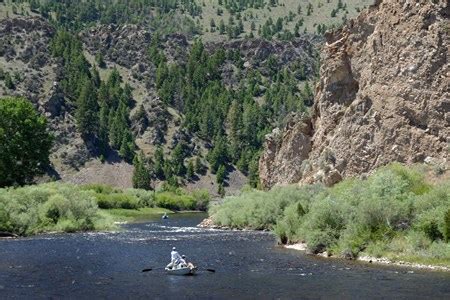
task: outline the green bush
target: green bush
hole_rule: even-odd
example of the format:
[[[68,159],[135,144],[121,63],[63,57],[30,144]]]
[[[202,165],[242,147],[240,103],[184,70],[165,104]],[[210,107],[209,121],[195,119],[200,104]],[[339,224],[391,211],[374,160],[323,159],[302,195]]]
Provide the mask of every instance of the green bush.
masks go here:
[[[215,223],[236,228],[273,229],[280,243],[291,243],[304,240],[312,252],[319,252],[325,250],[347,257],[355,257],[362,251],[378,255],[388,252],[409,255],[416,255],[417,250],[422,257],[431,255],[433,245],[448,242],[450,221],[450,183],[433,186],[424,181],[420,167],[405,167],[398,163],[382,168],[365,180],[348,179],[330,188],[312,186],[275,188],[268,192],[256,191],[246,192],[239,196],[227,197],[222,205],[210,208],[210,213]],[[440,257],[447,255],[450,260],[450,252],[442,251]]]
[[[121,191],[122,190],[118,189],[112,187],[108,185],[100,184],[86,184],[79,187],[83,190],[91,190],[97,193],[102,194],[120,193]]]
[[[196,207],[195,208],[196,210],[205,211],[207,210],[211,197],[208,191],[204,189],[199,189],[201,190],[197,190],[193,191],[191,195],[194,199],[196,203]]]
[[[321,186],[315,186],[297,187],[291,186],[282,188],[275,188],[270,191],[266,192],[256,190],[252,190],[244,192],[239,196],[235,196],[227,197],[221,206],[215,206],[211,208],[210,212],[216,224],[237,228],[267,229],[272,228],[283,215],[286,207],[293,203],[300,202],[304,211],[309,211],[310,201],[315,193],[316,195],[324,190]]]
[[[129,189],[125,190],[126,195],[127,194],[132,195],[138,198],[140,207],[155,207],[155,193],[152,191],[145,190],[141,189]]]
[[[109,194],[97,194],[95,195],[97,199],[98,207],[104,209],[122,208],[125,209],[137,209],[143,206],[139,202],[138,198],[134,195],[122,193],[113,193]]]
[[[156,195],[156,199],[155,204],[159,207],[165,208],[173,210],[196,210],[196,200],[192,196],[184,194],[179,194],[172,192],[161,192]]]
[[[197,190],[191,193],[189,193],[182,189],[173,187],[166,186],[166,187],[163,191],[156,193],[155,198],[155,206],[168,209],[175,210],[198,210],[205,211],[209,204],[210,196],[207,190]]]
[[[27,186],[22,188],[12,189],[0,189],[0,231],[5,231],[14,233],[20,235],[27,235],[50,231],[63,231],[90,230],[99,228],[103,226],[102,219],[98,214],[98,209],[95,198],[91,192],[80,190],[74,186],[66,184],[56,183],[49,183],[36,186]]]

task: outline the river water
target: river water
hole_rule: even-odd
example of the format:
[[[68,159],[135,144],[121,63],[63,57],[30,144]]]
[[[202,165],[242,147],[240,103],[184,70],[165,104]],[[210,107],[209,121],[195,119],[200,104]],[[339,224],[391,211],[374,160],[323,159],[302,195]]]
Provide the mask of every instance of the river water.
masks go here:
[[[315,299],[324,298],[357,299],[382,298],[396,299],[417,298],[450,299],[450,273],[420,271],[394,267],[384,267],[309,256],[295,250],[289,250],[276,246],[273,235],[266,232],[245,232],[202,229],[194,227],[206,216],[202,214],[178,214],[165,221],[158,218],[142,223],[123,225],[124,230],[119,232],[101,233],[53,234],[14,240],[0,240],[0,299],[34,299],[69,298],[88,299],[99,298],[116,299],[143,298],[178,299],[182,298],[203,299]],[[145,268],[161,268],[169,262],[171,250],[173,246],[204,269],[195,276],[180,276],[168,275],[161,269],[155,269],[149,272],[140,272]],[[207,268],[216,269],[215,273],[205,270]]]

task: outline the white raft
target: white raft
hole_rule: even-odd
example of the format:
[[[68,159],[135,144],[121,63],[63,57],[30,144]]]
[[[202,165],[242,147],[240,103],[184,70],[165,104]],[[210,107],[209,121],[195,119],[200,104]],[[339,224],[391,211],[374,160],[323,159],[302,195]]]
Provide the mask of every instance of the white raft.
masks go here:
[[[197,269],[197,267],[193,267],[193,268],[186,267],[174,269],[168,268],[166,267],[165,269],[168,274],[175,275],[192,275],[196,273]]]

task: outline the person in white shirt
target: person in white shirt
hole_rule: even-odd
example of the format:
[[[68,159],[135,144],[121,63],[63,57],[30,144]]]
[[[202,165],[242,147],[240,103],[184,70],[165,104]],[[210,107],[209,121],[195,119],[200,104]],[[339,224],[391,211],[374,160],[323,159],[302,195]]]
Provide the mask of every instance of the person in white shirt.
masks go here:
[[[167,268],[171,268],[176,269],[180,262],[182,258],[178,252],[176,251],[176,247],[173,247],[171,253],[171,261],[167,266]]]

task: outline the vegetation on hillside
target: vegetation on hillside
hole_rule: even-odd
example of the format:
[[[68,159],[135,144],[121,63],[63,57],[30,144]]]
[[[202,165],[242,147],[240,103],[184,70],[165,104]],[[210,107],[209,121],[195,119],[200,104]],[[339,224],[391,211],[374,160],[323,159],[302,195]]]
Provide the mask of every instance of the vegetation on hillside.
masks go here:
[[[238,228],[272,229],[281,243],[306,242],[310,251],[317,253],[325,250],[332,254],[352,258],[362,253],[378,257],[385,256],[416,261],[450,263],[449,225],[450,203],[450,186],[448,181],[435,185],[427,183],[420,168],[408,168],[398,164],[394,164],[387,167],[382,168],[366,179],[348,179],[330,188],[319,186],[305,186],[277,187],[268,192],[258,191],[247,192],[235,197],[227,197],[222,205],[213,207],[210,212],[216,224]]]
[[[321,1],[301,0],[155,0],[112,0],[98,1],[94,0],[76,1],[13,0],[7,0],[12,6],[12,12],[22,14],[33,13],[38,14],[48,19],[55,25],[66,30],[79,31],[98,24],[142,24],[164,34],[171,33],[184,33],[188,35],[203,35],[206,40],[223,38],[262,37],[268,39],[275,38],[283,40],[288,40],[305,33],[322,35],[327,29],[338,26],[361,11],[365,7],[373,2],[372,0],[325,0]]]
[[[277,67],[279,63],[275,57],[269,57],[263,73],[257,70],[245,72],[240,51],[219,49],[210,54],[206,51],[202,42],[198,40],[192,45],[186,64],[181,64],[176,62],[168,63],[158,41],[153,40],[149,52],[150,58],[157,68],[156,75],[156,86],[159,97],[166,105],[174,107],[184,115],[183,127],[196,134],[203,139],[211,141],[213,146],[206,157],[212,173],[220,172],[222,178],[229,164],[233,164],[250,178],[250,184],[255,187],[258,182],[257,175],[258,171],[257,162],[265,135],[278,125],[292,112],[304,112],[312,103],[313,96],[309,83],[305,82],[303,90],[299,90],[296,79],[306,81],[315,74],[306,74],[304,65],[300,63],[281,69]],[[165,167],[161,173],[160,167],[154,167],[157,177],[175,182],[174,176],[184,177],[187,171],[184,162],[188,154],[184,144],[179,144],[172,153],[171,164],[167,165],[160,152],[155,155],[155,165]],[[224,84],[221,72],[223,65],[231,63],[238,68],[237,72],[242,73],[238,86],[230,87]],[[219,185],[224,182],[219,178]],[[262,99],[256,102],[256,98]]]
[[[4,6],[12,9],[15,14],[39,14],[51,22],[58,31],[50,45],[51,53],[63,65],[56,75],[58,86],[73,112],[80,135],[90,146],[90,154],[99,156],[102,161],[113,151],[117,151],[123,159],[135,165],[134,187],[148,189],[152,188],[151,180],[163,180],[176,187],[182,182],[196,177],[193,161],[202,156],[202,162],[207,162],[211,172],[217,174],[218,191],[222,194],[227,183],[227,172],[235,167],[248,176],[250,186],[258,186],[258,161],[265,135],[275,127],[281,126],[290,112],[305,113],[313,103],[312,82],[318,74],[318,56],[313,49],[307,54],[317,60],[317,65],[312,67],[302,59],[282,68],[278,57],[273,55],[249,68],[239,50],[218,48],[214,50],[206,50],[202,40],[217,40],[259,37],[263,39],[291,40],[305,33],[323,34],[328,27],[342,22],[342,18],[353,14],[368,1],[360,0],[337,1],[333,0],[320,1],[262,0],[177,0],[163,1],[159,0],[55,1],[33,0],[6,0]],[[154,88],[166,107],[174,108],[181,117],[183,129],[208,143],[207,153],[193,154],[183,142],[170,151],[162,144],[153,157],[137,156],[137,147],[131,127],[130,113],[136,104],[131,87],[115,68],[109,73],[108,78],[101,79],[97,68],[107,68],[103,55],[100,50],[95,57],[96,66],[89,63],[83,52],[83,46],[76,33],[99,24],[138,24],[153,31],[147,58],[155,69],[155,78],[146,83],[149,90]],[[190,37],[197,35],[189,49],[189,54],[186,61],[173,61],[167,56],[160,36],[172,32],[185,33]],[[13,90],[15,82],[8,72],[0,72],[8,89]],[[136,120],[147,122],[144,109],[140,107],[133,116]],[[223,78],[223,71],[231,68],[231,78]],[[166,119],[162,118],[155,121],[164,124]],[[168,126],[157,126],[159,131]],[[157,136],[165,136],[160,131]]]
[[[66,31],[59,31],[52,41],[50,47],[54,56],[62,59],[63,65],[63,72],[59,84],[66,97],[75,104],[75,113],[78,129],[84,138],[93,140],[102,155],[106,155],[110,148],[117,150],[122,158],[131,162],[134,157],[135,146],[133,137],[130,127],[129,112],[134,102],[132,98],[131,88],[128,84],[124,84],[118,71],[114,68],[106,82],[100,79],[97,69],[89,64],[83,53],[82,45],[78,38]]]
[[[202,42],[198,40],[192,45],[186,62],[168,62],[161,47],[158,35],[153,38],[148,52],[150,60],[156,68],[156,90],[160,98],[167,107],[173,107],[184,116],[182,126],[190,132],[212,143],[212,147],[206,157],[213,174],[220,170],[224,179],[230,163],[249,176],[251,185],[256,187],[258,170],[257,163],[265,134],[280,124],[290,112],[304,112],[312,103],[313,94],[307,80],[315,75],[306,73],[306,66],[300,63],[281,69],[277,67],[279,63],[274,56],[269,57],[263,74],[256,69],[241,76],[240,86],[230,87],[224,84],[220,69],[227,63],[235,64],[240,72],[244,72],[243,62],[239,51],[219,49],[210,54],[206,51]],[[53,55],[62,59],[64,70],[60,83],[60,87],[68,99],[73,99],[78,129],[84,138],[94,141],[100,155],[106,156],[110,149],[116,149],[122,158],[131,162],[135,156],[135,137],[132,132],[129,116],[131,108],[135,105],[130,85],[124,83],[117,69],[113,69],[106,81],[100,79],[97,69],[89,64],[84,56],[81,43],[74,35],[65,31],[59,31],[53,40],[51,46]],[[164,157],[162,150],[157,150],[153,158],[140,157],[134,160],[136,169],[133,186],[140,188],[151,189],[150,178],[164,180],[177,187],[180,178],[192,179],[193,167],[188,170],[190,154],[182,142],[172,150],[171,157]],[[303,90],[298,89],[297,78],[305,82]],[[140,119],[139,112],[133,118]],[[255,101],[258,96],[262,101]],[[223,179],[219,183],[222,188]]]
[[[45,118],[39,115],[31,103],[23,98],[0,98],[0,187],[22,185],[32,181],[34,177],[42,172],[49,162],[49,154],[52,144],[52,137],[47,129],[47,122]]]

